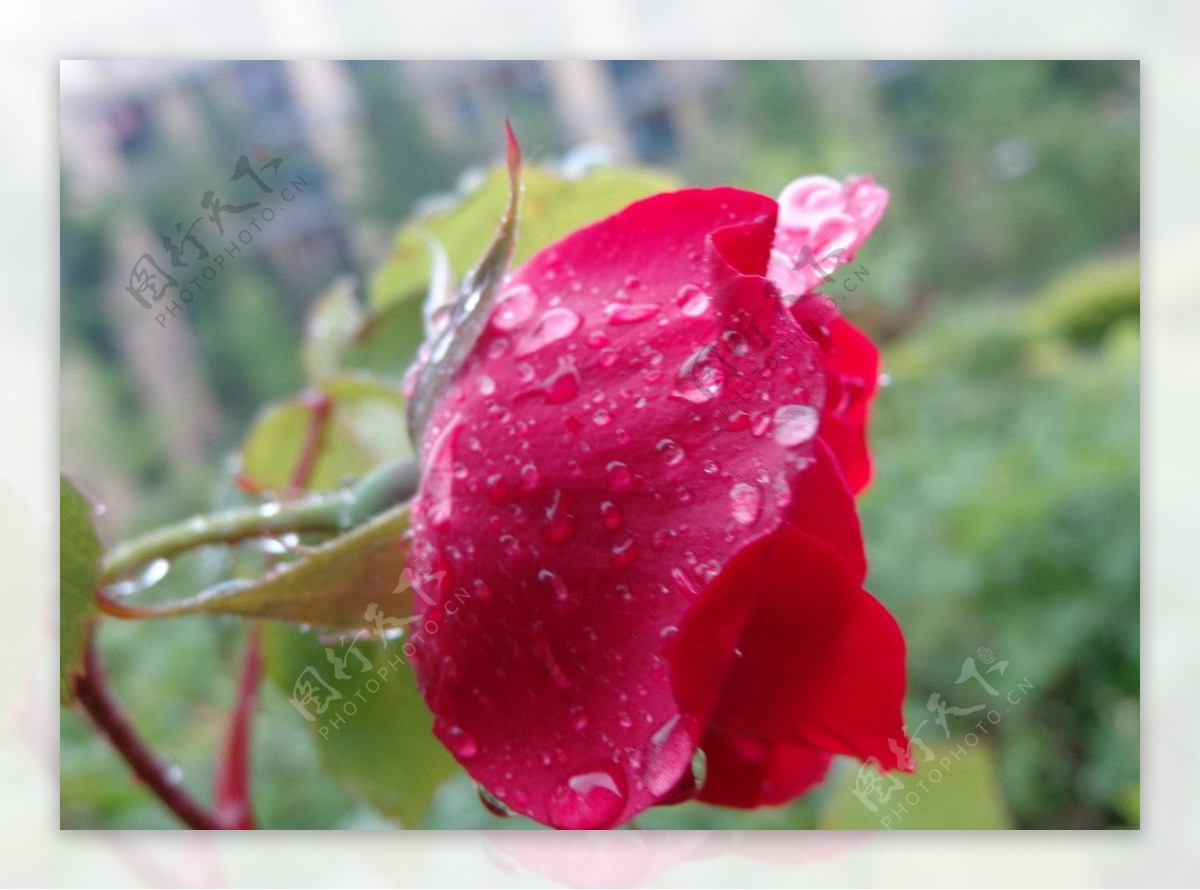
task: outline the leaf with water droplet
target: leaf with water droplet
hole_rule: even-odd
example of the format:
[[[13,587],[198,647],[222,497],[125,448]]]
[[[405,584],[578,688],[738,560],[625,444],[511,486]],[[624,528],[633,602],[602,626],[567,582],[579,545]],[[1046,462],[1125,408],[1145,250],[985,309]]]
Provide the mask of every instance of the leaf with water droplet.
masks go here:
[[[60,701],[64,706],[73,700],[72,677],[82,671],[84,646],[88,624],[97,609],[92,592],[99,576],[101,547],[91,520],[94,506],[64,477],[60,478]]]
[[[372,626],[371,605],[375,606],[374,616],[402,620],[412,615],[412,591],[404,568],[408,550],[403,540],[408,528],[408,506],[404,505],[383,513],[354,530],[309,551],[297,560],[277,567],[258,580],[236,580],[222,583],[185,600],[167,604],[137,605],[125,601],[109,602],[105,611],[128,618],[159,618],[190,614],[221,614],[338,629],[354,629]]]

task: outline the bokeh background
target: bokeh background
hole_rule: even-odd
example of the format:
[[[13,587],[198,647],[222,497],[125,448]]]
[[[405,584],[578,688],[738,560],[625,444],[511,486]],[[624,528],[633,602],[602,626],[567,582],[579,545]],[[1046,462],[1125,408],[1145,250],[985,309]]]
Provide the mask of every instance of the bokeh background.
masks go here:
[[[61,83],[62,466],[107,508],[101,531],[109,542],[228,500],[229,461],[263,404],[288,397],[305,385],[300,346],[313,301],[347,273],[369,288],[402,219],[469,189],[498,157],[502,121],[510,118],[532,163],[577,169],[597,163],[650,167],[685,185],[730,184],[774,194],[797,175],[871,173],[893,193],[890,213],[855,265],[867,273],[849,290],[838,276],[825,290],[882,344],[889,383],[878,398],[872,431],[878,478],[861,503],[871,565],[869,586],[896,614],[909,640],[909,724],[940,758],[959,745],[968,752],[896,827],[1136,827],[1139,823],[1139,65],[1135,62],[622,62],[81,62],[64,64]],[[147,736],[203,798],[234,682],[244,631],[232,622],[183,620],[105,627],[102,639],[114,686]],[[165,233],[201,214],[199,195],[222,184],[254,143],[312,182],[293,209],[181,314],[162,326],[125,291],[130,265]],[[398,818],[360,792],[373,774],[385,782],[394,753],[369,752],[362,772],[348,783],[277,688],[266,686],[256,744],[256,806],[267,827],[389,827]],[[81,719],[63,713],[60,817],[64,827],[171,827],[174,823]],[[647,814],[643,827],[880,827],[880,818],[853,795],[857,770],[843,763],[822,788],[790,807],[744,814],[691,805]],[[413,827],[530,827],[490,816],[461,773],[445,782]],[[1006,670],[985,675],[998,691],[1023,683],[1019,701],[973,746],[966,737],[991,697],[978,682],[957,683],[969,658],[985,671],[989,659]],[[162,596],[190,593],[211,567],[198,560],[164,579]],[[943,730],[930,699],[948,709]]]

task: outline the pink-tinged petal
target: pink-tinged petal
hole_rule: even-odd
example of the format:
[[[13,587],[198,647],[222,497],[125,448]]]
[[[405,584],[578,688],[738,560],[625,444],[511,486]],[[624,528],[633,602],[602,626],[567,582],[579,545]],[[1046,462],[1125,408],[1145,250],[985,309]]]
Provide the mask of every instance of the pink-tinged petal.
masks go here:
[[[828,753],[805,747],[765,742],[757,739],[730,735],[717,728],[710,728],[704,735],[701,744],[706,756],[707,777],[698,795],[698,799],[711,804],[742,808],[777,805],[789,802],[824,779],[832,760]]]
[[[564,829],[618,825],[667,796],[685,775],[703,728],[701,718],[678,707],[665,650],[706,586],[746,547],[796,519],[793,503],[803,495],[816,507],[835,489],[830,478],[803,480],[811,467],[825,465],[815,436],[825,391],[819,348],[781,307],[776,289],[764,278],[775,227],[775,203],[760,195],[733,189],[683,191],[643,200],[541,252],[515,273],[457,380],[431,419],[423,441],[425,476],[413,513],[413,566],[430,562],[430,576],[417,579],[419,618],[410,641],[420,686],[436,718],[434,730],[471,775],[511,809]],[[861,571],[861,542],[851,542],[845,573]],[[846,536],[847,523],[833,523],[831,548]]]
[[[773,751],[779,744],[878,761],[884,769],[901,768],[899,757],[907,748],[901,710],[905,682],[904,641],[892,616],[864,589],[845,560],[824,543],[787,525],[744,549],[708,589],[686,619],[670,657],[681,707],[725,739],[738,739],[741,751]],[[720,787],[735,780],[717,777]]]
[[[861,492],[869,483],[872,476],[872,464],[867,442],[866,428],[870,404],[877,391],[880,372],[880,360],[878,348],[862,331],[843,319],[837,318],[828,325],[829,336],[823,347],[827,373],[827,398],[822,412],[820,435],[833,451],[848,486],[855,495]]]
[[[888,202],[888,193],[868,177],[850,177],[843,184],[826,176],[811,176],[798,179],[785,188],[780,197],[778,224],[773,243],[768,277],[779,286],[787,301],[791,302],[812,291],[840,265],[850,262],[882,218]]]

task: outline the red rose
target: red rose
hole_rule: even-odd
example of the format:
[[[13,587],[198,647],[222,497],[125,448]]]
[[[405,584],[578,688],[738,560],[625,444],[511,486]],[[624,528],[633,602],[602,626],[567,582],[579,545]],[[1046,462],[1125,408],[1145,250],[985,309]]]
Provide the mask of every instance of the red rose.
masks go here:
[[[421,578],[414,664],[440,739],[479,784],[514,811],[559,828],[604,828],[626,822],[648,807],[693,795],[713,803],[742,807],[786,802],[822,778],[834,753],[876,759],[886,769],[901,767],[904,646],[897,623],[862,586],[867,566],[853,496],[870,477],[863,428],[879,368],[874,344],[810,292],[837,264],[848,260],[880,218],[888,196],[869,181],[811,178],[792,184],[780,201],[733,188],[687,190],[650,197],[543,250],[510,277],[484,329],[423,429],[424,478],[413,511],[413,561],[432,571]],[[698,784],[691,767],[698,748],[707,756],[706,777]]]

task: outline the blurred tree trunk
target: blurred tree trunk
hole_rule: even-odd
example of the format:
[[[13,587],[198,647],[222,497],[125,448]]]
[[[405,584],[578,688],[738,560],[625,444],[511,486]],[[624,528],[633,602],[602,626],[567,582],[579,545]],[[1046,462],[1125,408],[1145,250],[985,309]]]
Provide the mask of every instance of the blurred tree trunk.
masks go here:
[[[615,88],[602,62],[583,60],[558,60],[545,62],[545,72],[553,103],[572,143],[598,143],[610,148],[617,162],[629,162],[634,155],[622,116]]]

